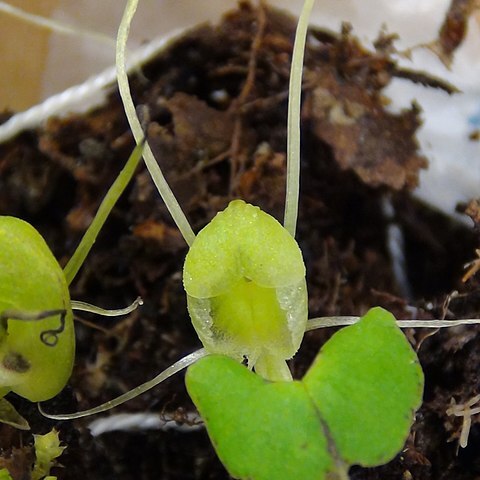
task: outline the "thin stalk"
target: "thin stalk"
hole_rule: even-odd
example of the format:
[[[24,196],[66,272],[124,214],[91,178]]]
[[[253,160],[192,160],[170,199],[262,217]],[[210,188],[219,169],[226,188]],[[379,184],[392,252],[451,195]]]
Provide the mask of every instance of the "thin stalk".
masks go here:
[[[309,18],[315,0],[306,0],[303,6],[298,23],[295,38],[292,58],[289,89],[288,113],[287,124],[288,129],[287,140],[287,175],[286,196],[284,220],[284,226],[294,238],[298,214],[299,185],[300,167],[300,115],[301,101],[302,79],[304,55]]]
[[[137,307],[144,304],[142,300],[139,296],[132,304],[124,308],[120,309],[104,309],[95,305],[80,301],[71,301],[71,306],[72,310],[93,313],[101,316],[105,316],[112,317],[126,315],[139,308]]]
[[[139,144],[133,151],[124,167],[108,191],[101,204],[91,224],[87,230],[75,252],[65,267],[64,273],[69,286],[83,264],[108,216],[131,179],[141,159],[143,145]]]
[[[202,348],[184,357],[167,368],[151,380],[144,383],[112,400],[91,409],[86,410],[69,414],[61,414],[55,415],[44,412],[40,404],[37,405],[42,415],[48,418],[56,420],[70,420],[84,417],[100,413],[109,410],[118,406],[146,392],[195,362],[208,354],[204,348]]]
[[[480,324],[480,319],[460,319],[458,320],[397,320],[396,323],[401,328],[431,328],[433,329],[453,327],[463,325],[476,325]],[[307,324],[306,331],[310,331],[320,328],[334,327],[352,325],[358,322],[361,317],[351,316],[337,316],[333,317],[321,317],[309,319]]]
[[[128,0],[119,28],[117,37],[116,60],[117,78],[119,90],[129,124],[137,144],[141,142],[144,137],[144,133],[135,109],[130,90],[126,68],[125,53],[127,41],[132,20],[138,5],[138,0]],[[190,247],[195,239],[195,235],[184,213],[165,179],[163,174],[147,142],[146,141],[143,155],[145,163],[154,182],[167,208],[185,240]]]

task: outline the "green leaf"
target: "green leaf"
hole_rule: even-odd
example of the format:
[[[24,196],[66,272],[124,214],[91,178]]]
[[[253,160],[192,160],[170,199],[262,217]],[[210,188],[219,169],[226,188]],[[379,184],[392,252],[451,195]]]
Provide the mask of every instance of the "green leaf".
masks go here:
[[[186,379],[188,392],[201,414],[218,455],[232,476],[236,478],[260,480],[280,479],[285,480],[295,480],[302,478],[313,480],[321,480],[332,465],[321,421],[301,382],[287,382],[269,383],[230,358],[224,356],[212,355],[201,360],[188,369]]]
[[[194,298],[211,298],[225,293],[240,280],[247,278],[263,287],[276,288],[287,286],[297,283],[305,278],[305,268],[301,252],[296,242],[286,229],[281,226],[277,220],[257,207],[238,199],[232,201],[225,210],[218,213],[198,234],[188,253],[185,261],[183,282],[187,293]]]
[[[372,308],[357,324],[341,329],[324,346],[303,380],[322,416],[325,420],[340,456],[350,464],[371,466],[385,463],[395,456],[402,447],[409,432],[415,410],[420,406],[423,392],[423,374],[416,355],[402,332],[396,325],[394,316],[382,308]]]
[[[51,469],[55,463],[55,459],[61,455],[66,447],[60,445],[59,433],[55,429],[44,435],[34,435],[35,449],[36,460],[32,472],[32,480],[39,480],[47,476],[48,477]]]
[[[41,401],[53,397],[64,387],[71,373],[74,357],[75,343],[73,321],[69,292],[63,272],[49,248],[39,233],[29,224],[17,218],[6,216],[0,216],[0,313],[13,310],[20,312],[31,313],[61,309],[66,311],[64,331],[58,334],[58,340],[55,346],[50,346],[41,341],[42,332],[57,330],[61,324],[61,315],[53,315],[40,321],[29,321],[9,319],[7,331],[2,331],[0,335],[0,387],[7,387],[19,395],[32,401]]]
[[[281,380],[292,379],[284,360],[291,358],[298,349],[304,334],[308,317],[308,300],[305,278],[305,268],[299,246],[286,229],[274,218],[256,207],[241,200],[234,200],[203,229],[199,232],[186,257],[183,277],[189,313],[198,336],[209,353],[225,354],[239,360],[246,356],[251,367],[255,367],[255,371],[268,379]]]
[[[0,471],[0,480],[12,480],[12,478],[9,472],[6,468],[1,468]]]
[[[186,379],[187,390],[202,416],[219,457],[233,477],[252,480],[279,478],[286,480],[302,478],[322,480],[331,472],[339,478],[347,478],[347,466],[355,464],[370,466],[382,464],[392,458],[401,448],[408,434],[415,410],[421,403],[423,376],[415,354],[390,313],[375,307],[356,324],[337,332],[323,348],[302,381],[268,383],[230,358],[214,355],[202,359],[188,369]]]
[[[30,427],[26,419],[20,415],[10,402],[4,398],[0,398],[0,422],[7,424],[21,430],[29,430]]]

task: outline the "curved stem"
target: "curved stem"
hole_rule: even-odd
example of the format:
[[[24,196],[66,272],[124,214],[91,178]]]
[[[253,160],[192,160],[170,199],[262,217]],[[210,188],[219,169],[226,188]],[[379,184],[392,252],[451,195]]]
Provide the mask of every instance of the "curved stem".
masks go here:
[[[144,135],[142,127],[137,115],[130,91],[126,68],[125,53],[130,26],[138,4],[138,0],[128,0],[119,28],[117,39],[116,59],[117,77],[119,90],[129,124],[135,139],[138,143],[143,139]],[[143,153],[145,163],[154,182],[167,208],[185,240],[190,247],[195,239],[195,235],[184,213],[169,186],[147,142]]]
[[[38,404],[38,408],[41,414],[47,418],[55,420],[70,420],[85,417],[106,411],[118,406],[146,392],[182,370],[208,354],[206,350],[202,348],[184,357],[167,368],[154,378],[142,384],[112,400],[93,408],[86,410],[69,414],[59,414],[57,415],[45,413],[40,404]]]
[[[124,167],[106,194],[92,222],[83,237],[80,243],[64,269],[67,284],[70,285],[75,277],[92,247],[100,231],[114,206],[130,181],[141,159],[143,145],[139,144],[133,151]]]
[[[305,0],[298,23],[296,32],[292,58],[289,88],[288,115],[287,124],[288,128],[287,143],[287,177],[286,196],[284,220],[284,226],[294,238],[295,235],[298,212],[299,185],[300,165],[300,119],[301,97],[304,53],[309,19],[314,0]]]

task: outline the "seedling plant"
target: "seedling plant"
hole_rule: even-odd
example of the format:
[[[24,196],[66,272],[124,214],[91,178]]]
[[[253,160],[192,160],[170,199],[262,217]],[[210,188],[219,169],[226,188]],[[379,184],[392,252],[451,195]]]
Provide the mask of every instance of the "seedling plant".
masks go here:
[[[34,441],[35,461],[30,472],[31,480],[56,480],[58,477],[49,475],[51,469],[55,464],[56,460],[62,453],[66,447],[60,445],[59,433],[54,429],[43,435],[34,435]],[[13,480],[9,472],[5,467],[0,470],[0,480]]]

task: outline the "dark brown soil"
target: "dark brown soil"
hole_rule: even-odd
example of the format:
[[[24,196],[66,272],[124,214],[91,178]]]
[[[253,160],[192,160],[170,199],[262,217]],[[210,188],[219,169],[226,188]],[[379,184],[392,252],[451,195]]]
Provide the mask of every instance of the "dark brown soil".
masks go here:
[[[385,111],[382,90],[395,75],[449,90],[449,86],[418,72],[401,71],[390,58],[391,38],[380,37],[376,52],[366,52],[345,26],[340,34],[312,30],[306,60],[302,129],[303,145],[298,239],[306,261],[311,316],[363,314],[371,306],[383,305],[400,318],[468,318],[480,316],[480,284],[478,274],[462,284],[463,264],[474,259],[480,233],[460,226],[412,198],[408,191],[417,184],[419,169],[427,166],[414,138],[419,122],[417,105],[397,116]],[[244,3],[240,10],[226,17],[219,27],[204,26],[194,30],[145,67],[132,81],[135,100],[142,113],[151,145],[196,232],[233,198],[241,197],[281,219],[284,204],[287,90],[295,20],[274,11],[257,10]],[[72,287],[71,297],[114,309],[128,304],[140,294],[145,305],[124,319],[81,317],[99,325],[98,330],[77,321],[77,359],[70,385],[44,408],[50,412],[69,412],[91,407],[129,390],[200,346],[187,314],[181,272],[187,248],[153,186],[143,166],[116,207]],[[105,193],[134,147],[117,93],[113,92],[107,105],[89,115],[50,120],[45,126],[0,146],[0,213],[18,216],[34,224],[63,265],[74,250]],[[108,433],[92,439],[86,426],[92,419],[55,423],[40,416],[35,406],[17,397],[9,397],[31,424],[34,433],[45,433],[55,426],[67,448],[55,473],[61,479],[229,479],[214,453],[204,429],[185,425],[185,415],[195,410],[183,385],[183,375],[179,375],[112,412],[153,412],[179,421],[176,429]],[[426,375],[425,397],[404,451],[388,465],[372,469],[352,468],[351,479],[462,480],[480,478],[480,428],[474,415],[467,448],[457,449],[463,419],[445,414],[452,400],[463,404],[479,392],[480,341],[477,327],[458,327],[437,332],[409,329],[405,333],[417,350]],[[16,479],[28,478],[31,436],[2,425],[0,432],[3,462],[15,454]],[[300,377],[333,330],[327,329],[308,333],[301,349],[291,363],[294,376]],[[394,223],[404,233],[407,282],[401,282],[394,272],[387,234]],[[473,219],[480,216],[473,203],[468,209]],[[387,214],[384,207],[389,201],[393,211]]]

